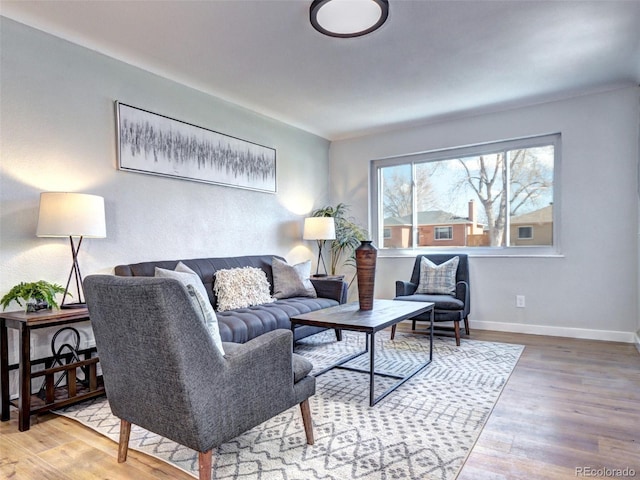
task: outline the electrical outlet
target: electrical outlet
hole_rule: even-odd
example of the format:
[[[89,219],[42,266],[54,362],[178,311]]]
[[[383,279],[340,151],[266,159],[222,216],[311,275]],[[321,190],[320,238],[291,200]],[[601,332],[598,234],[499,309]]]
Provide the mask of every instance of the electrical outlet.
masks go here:
[[[523,295],[516,295],[516,307],[521,308],[525,308],[525,296]]]

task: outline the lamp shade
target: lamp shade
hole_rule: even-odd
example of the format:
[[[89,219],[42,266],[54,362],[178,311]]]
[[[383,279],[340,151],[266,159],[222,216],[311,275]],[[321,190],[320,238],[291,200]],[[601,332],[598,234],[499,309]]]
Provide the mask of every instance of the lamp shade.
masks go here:
[[[313,0],[310,9],[310,21],[314,28],[325,35],[342,38],[358,37],[372,32],[382,26],[387,19],[389,12],[388,0]]]
[[[59,192],[42,192],[40,198],[39,215],[36,235],[40,237],[64,237],[77,236],[91,238],[102,238],[106,237],[104,198],[99,196],[87,194]]]
[[[303,235],[303,239],[308,240],[332,240],[336,238],[335,229],[335,222],[333,217],[309,217],[305,218]]]

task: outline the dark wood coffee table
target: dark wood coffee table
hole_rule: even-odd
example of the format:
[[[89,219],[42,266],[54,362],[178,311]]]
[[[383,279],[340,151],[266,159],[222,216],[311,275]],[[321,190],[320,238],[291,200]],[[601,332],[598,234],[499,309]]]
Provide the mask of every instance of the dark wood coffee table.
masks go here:
[[[388,395],[431,363],[433,356],[433,326],[434,304],[429,302],[400,301],[396,300],[375,300],[372,310],[360,310],[358,301],[291,317],[292,331],[296,325],[306,325],[367,333],[365,350],[348,356],[314,375],[319,376],[334,368],[340,368],[363,373],[368,373],[370,378],[370,406],[373,406]],[[426,312],[431,312],[431,324],[429,333],[430,341],[429,359],[415,368],[408,374],[403,376],[375,371],[375,334],[379,331]],[[398,379],[399,381],[376,397],[375,392],[375,375]],[[368,352],[370,355],[369,370],[346,366],[345,363]]]

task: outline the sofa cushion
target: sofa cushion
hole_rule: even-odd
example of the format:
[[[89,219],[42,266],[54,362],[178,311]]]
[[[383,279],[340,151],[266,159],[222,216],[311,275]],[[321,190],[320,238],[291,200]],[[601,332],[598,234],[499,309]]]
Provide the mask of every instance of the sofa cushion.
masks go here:
[[[313,364],[309,360],[298,354],[293,353],[292,356],[293,367],[294,379],[294,384],[301,380],[309,374],[313,368]]]
[[[286,262],[274,257],[272,261],[273,280],[274,298],[281,299],[302,296],[316,298],[317,296],[316,290],[310,280],[311,266],[311,260],[294,265],[290,265]]]
[[[435,310],[450,310],[455,311],[464,309],[464,303],[456,297],[449,295],[413,294],[415,295],[397,296],[393,299],[396,300],[422,302],[433,302]]]
[[[214,288],[215,293],[217,297],[217,309],[221,312],[229,310],[238,309],[274,302],[275,301],[270,294],[270,286],[264,271],[258,268],[250,267],[218,270],[215,275],[216,278]]]
[[[246,308],[217,312],[221,338],[225,342],[245,343],[251,339],[278,328],[291,329],[290,318],[296,315],[334,306],[340,304],[335,300],[324,298],[297,297],[279,300],[273,303],[259,305]]]
[[[460,257],[456,256],[438,266],[426,257],[422,257],[420,267],[420,278],[416,293],[421,294],[434,294],[455,295],[456,289],[456,274]]]

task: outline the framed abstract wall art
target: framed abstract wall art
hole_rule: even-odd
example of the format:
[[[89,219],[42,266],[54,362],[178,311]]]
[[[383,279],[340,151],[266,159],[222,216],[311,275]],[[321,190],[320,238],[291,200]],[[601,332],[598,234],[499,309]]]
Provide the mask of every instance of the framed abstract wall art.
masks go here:
[[[271,193],[276,193],[276,149],[268,147],[217,132],[122,103],[116,101],[118,168],[122,170],[254,190]]]

